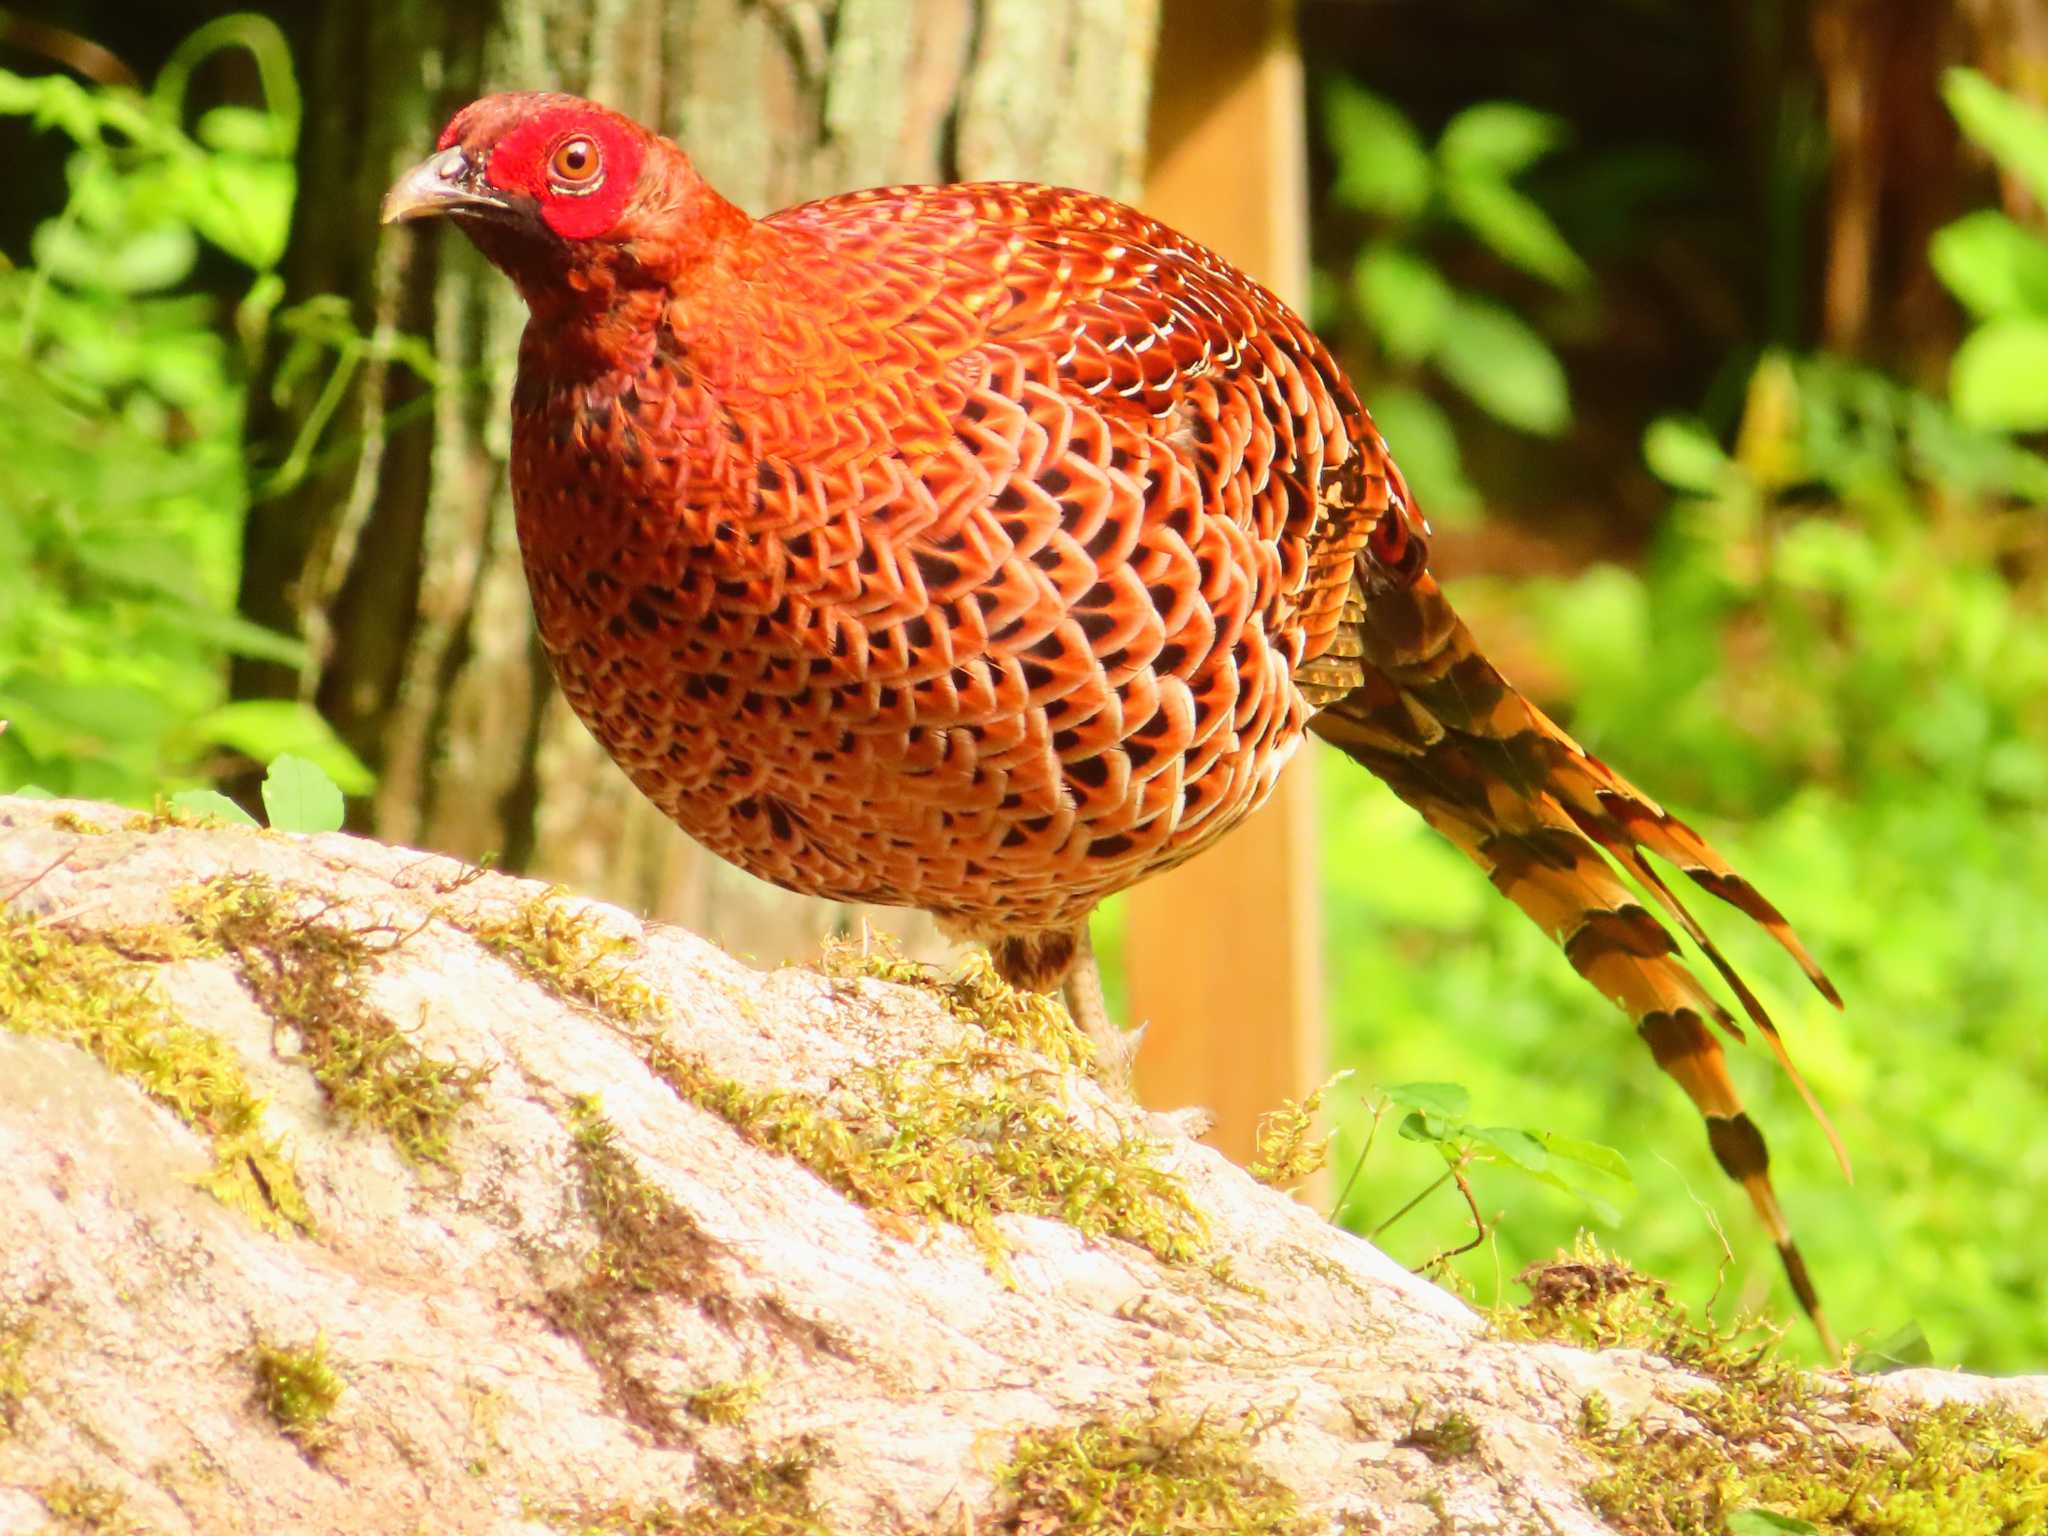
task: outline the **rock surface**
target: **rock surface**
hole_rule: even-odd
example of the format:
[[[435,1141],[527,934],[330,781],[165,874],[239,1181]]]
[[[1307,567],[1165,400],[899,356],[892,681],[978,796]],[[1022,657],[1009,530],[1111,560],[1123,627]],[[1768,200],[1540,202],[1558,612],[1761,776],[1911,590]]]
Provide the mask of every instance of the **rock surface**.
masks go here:
[[[0,799],[0,1285],[0,1532],[1046,1531],[1096,1528],[1019,1494],[1024,1453],[1091,1425],[1141,1461],[1202,1444],[1231,1470],[1208,1496],[1243,1508],[1188,1530],[1608,1531],[1582,1493],[1605,1469],[1581,1439],[1589,1393],[1616,1417],[1673,1412],[1702,1382],[1652,1355],[1503,1340],[1466,1306],[1186,1139],[1168,1120],[1117,1107],[1057,1059],[1071,1043],[1028,1008],[1007,1037],[965,1017],[964,989],[745,967],[692,935],[440,858],[355,840],[161,824],[102,806]],[[1990,1393],[2048,1420],[2048,1385],[1925,1376],[1888,1382],[1890,1400]],[[937,1143],[967,1136],[969,1153],[1014,1150],[1005,1188],[975,1184],[993,1162]],[[1074,1138],[1104,1149],[1106,1192],[1073,1167]]]

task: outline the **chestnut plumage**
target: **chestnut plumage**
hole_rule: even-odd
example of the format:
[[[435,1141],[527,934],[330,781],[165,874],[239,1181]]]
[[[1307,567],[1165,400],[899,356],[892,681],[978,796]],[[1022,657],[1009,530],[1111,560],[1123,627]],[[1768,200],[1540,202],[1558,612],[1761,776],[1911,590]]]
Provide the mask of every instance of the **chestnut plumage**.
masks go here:
[[[1487,663],[1427,569],[1428,527],[1351,384],[1297,314],[1214,253],[1127,206],[1084,192],[1013,182],[858,191],[751,219],[706,187],[680,149],[612,112],[566,96],[511,94],[472,104],[386,202],[387,219],[447,213],[518,286],[530,308],[513,403],[512,488],[540,633],[565,696],[640,789],[701,843],[756,875],[810,895],[925,908],[1029,986],[1057,986],[1099,901],[1204,849],[1259,805],[1309,731],[1366,765],[1471,858],[1618,1004],[1707,1119],[1716,1156],[1753,1199],[1809,1312],[1819,1309],[1772,1192],[1761,1136],[1743,1112],[1711,1025],[1737,1030],[1609,857],[1696,941],[1791,1072],[1770,1018],[1644,857],[1654,852],[1768,929],[1830,999],[1835,993],[1779,914],[1696,834],[1585,752]]]

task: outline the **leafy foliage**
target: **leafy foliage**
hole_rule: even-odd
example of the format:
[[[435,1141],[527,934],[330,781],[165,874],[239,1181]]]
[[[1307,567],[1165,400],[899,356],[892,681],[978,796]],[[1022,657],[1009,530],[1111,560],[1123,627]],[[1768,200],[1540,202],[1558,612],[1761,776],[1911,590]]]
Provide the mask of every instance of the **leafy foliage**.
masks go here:
[[[1970,214],[1939,233],[1929,254],[1936,272],[1978,323],[1953,360],[1951,388],[1958,416],[1975,426],[2025,431],[2048,430],[2048,370],[2041,365],[2048,352],[2048,239],[1999,211],[1985,210]],[[1964,131],[2037,200],[2048,199],[2048,112],[2009,96],[1973,70],[1954,69],[1945,77],[1944,95]]]
[[[140,803],[234,763],[290,751],[311,758],[352,793],[368,789],[368,775],[308,706],[226,702],[225,663],[234,654],[298,665],[301,645],[235,615],[240,533],[252,488],[241,436],[246,362],[283,290],[278,274],[294,193],[292,157],[301,112],[287,52],[273,24],[242,15],[208,25],[177,50],[150,95],[0,71],[0,111],[69,140],[68,201],[36,230],[27,266],[0,269],[0,406],[11,426],[0,465],[0,720],[0,790],[31,781],[52,792]],[[268,95],[265,107],[215,106],[186,127],[185,86],[198,64],[225,47],[249,51]],[[244,285],[230,340],[220,307],[201,286],[202,264],[225,264]]]
[[[340,830],[344,819],[344,801],[340,789],[317,764],[285,753],[270,764],[260,790],[266,817],[273,830],[297,833],[316,833]],[[232,799],[210,789],[193,789],[172,795],[169,802],[178,810],[198,818],[253,828],[260,824]]]
[[[1650,430],[1645,453],[1679,496],[1658,550],[1641,574],[1608,567],[1515,588],[1514,608],[1539,617],[1540,666],[1564,680],[1576,736],[1699,823],[1798,924],[1848,997],[1848,1017],[1835,1016],[1756,935],[1693,902],[1765,994],[1859,1162],[1856,1186],[1844,1187],[1793,1094],[1758,1053],[1735,1051],[1735,1067],[1772,1137],[1782,1195],[1836,1319],[1870,1338],[1917,1317],[1940,1359],[1993,1370],[2048,1357],[2048,1323],[2038,1305],[2038,1213],[2048,1196],[2048,1148],[2014,1129],[2048,1124],[2048,1056],[2038,1022],[2048,971],[2048,643],[2038,538],[2048,464],[2007,439],[1967,429],[1936,400],[1844,363],[1771,356],[1755,372],[1732,451],[1698,422],[1665,421]],[[1716,1289],[1717,1226],[1751,1232],[1742,1200],[1721,1179],[1685,1105],[1548,942],[1390,796],[1353,774],[1326,774],[1332,978],[1342,1059],[1378,1073],[1455,1074],[1488,1111],[1649,1152],[1636,1158],[1639,1198],[1620,1200],[1630,1255],[1698,1301]],[[1483,1165],[1471,1173],[1482,1210],[1508,1212],[1493,1253],[1465,1261],[1466,1279],[1489,1294],[1498,1276],[1568,1243],[1585,1207],[1511,1189]],[[1758,1305],[1778,1286],[1769,1245],[1739,1238],[1722,1305]],[[1466,1212],[1443,1199],[1403,1235],[1424,1255],[1456,1239]],[[1380,1175],[1397,1192],[1424,1178],[1438,1148],[1394,1145]],[[1370,1123],[1360,1114],[1340,1133],[1340,1159]],[[1481,609],[1492,593],[1456,594]]]
[[[1466,108],[1446,125],[1433,148],[1396,106],[1342,77],[1328,81],[1322,97],[1322,130],[1338,163],[1331,193],[1337,202],[1370,221],[1371,230],[1343,282],[1326,295],[1331,320],[1357,323],[1386,366],[1360,370],[1364,378],[1380,381],[1366,400],[1389,440],[1400,443],[1405,472],[1439,518],[1474,512],[1479,498],[1464,476],[1458,442],[1449,417],[1422,386],[1426,374],[1451,385],[1489,416],[1523,432],[1554,437],[1571,422],[1570,394],[1563,366],[1543,335],[1517,309],[1451,279],[1439,249],[1474,243],[1506,267],[1558,293],[1583,293],[1592,274],[1544,209],[1516,181],[1566,142],[1562,120],[1513,102],[1486,102]]]

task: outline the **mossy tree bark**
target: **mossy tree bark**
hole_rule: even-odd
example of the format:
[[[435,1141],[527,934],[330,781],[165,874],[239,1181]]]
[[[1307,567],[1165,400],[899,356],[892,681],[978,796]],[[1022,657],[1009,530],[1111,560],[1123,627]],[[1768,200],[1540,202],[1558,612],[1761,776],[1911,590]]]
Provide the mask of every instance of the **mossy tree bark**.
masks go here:
[[[308,636],[314,661],[302,675],[251,663],[238,676],[238,693],[311,697],[380,776],[376,795],[355,810],[356,825],[382,837],[504,862],[697,927],[771,959],[853,916],[761,887],[702,853],[639,798],[554,695],[532,628],[512,527],[504,405],[523,313],[508,287],[457,238],[377,230],[377,199],[397,172],[424,154],[452,110],[489,88],[563,88],[599,98],[662,128],[688,147],[715,186],[756,212],[848,187],[888,181],[1017,176],[1133,193],[1141,165],[1157,0],[330,0],[298,24],[308,99],[319,102],[300,156],[304,190],[287,273],[295,295],[344,294],[368,343],[340,398],[321,399],[322,378],[284,392],[258,427],[280,461],[311,434],[319,440],[310,475],[260,509],[248,529],[243,604],[255,618]],[[427,337],[442,374],[438,389],[388,355],[393,337]]]

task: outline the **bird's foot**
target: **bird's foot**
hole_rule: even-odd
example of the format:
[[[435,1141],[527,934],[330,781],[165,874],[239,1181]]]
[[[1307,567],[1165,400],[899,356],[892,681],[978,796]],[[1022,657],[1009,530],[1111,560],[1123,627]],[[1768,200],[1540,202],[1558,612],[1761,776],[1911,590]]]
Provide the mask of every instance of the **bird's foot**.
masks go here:
[[[1200,1106],[1189,1106],[1180,1109],[1154,1112],[1150,1118],[1174,1134],[1184,1136],[1190,1140],[1200,1141],[1214,1128],[1216,1117],[1214,1111]]]
[[[1132,1068],[1146,1032],[1143,1024],[1129,1030],[1120,1029],[1110,1016],[1094,951],[1084,940],[1065,981],[1063,991],[1069,1014],[1093,1046],[1095,1075],[1106,1091],[1123,1102],[1135,1102]]]

